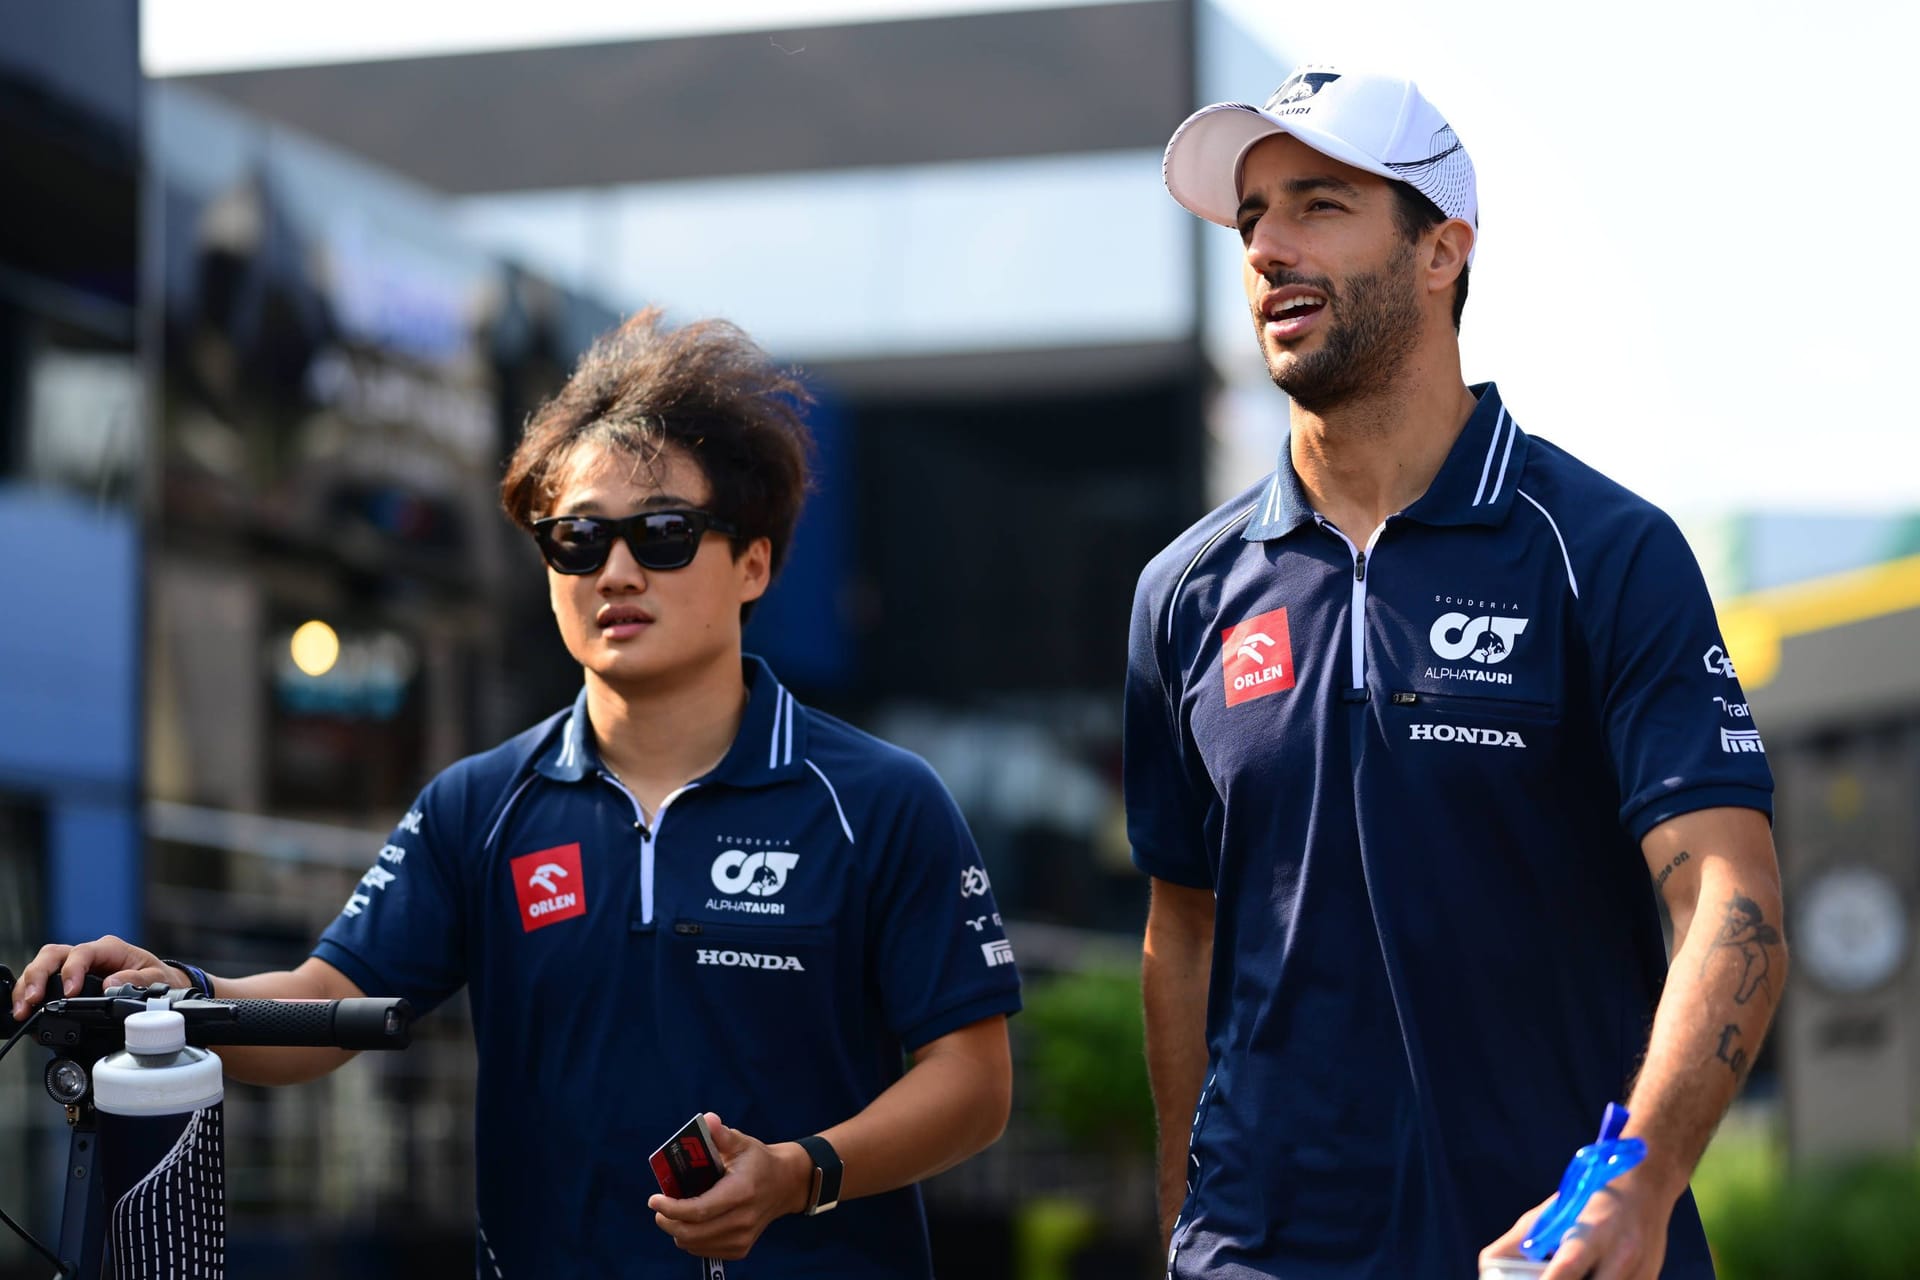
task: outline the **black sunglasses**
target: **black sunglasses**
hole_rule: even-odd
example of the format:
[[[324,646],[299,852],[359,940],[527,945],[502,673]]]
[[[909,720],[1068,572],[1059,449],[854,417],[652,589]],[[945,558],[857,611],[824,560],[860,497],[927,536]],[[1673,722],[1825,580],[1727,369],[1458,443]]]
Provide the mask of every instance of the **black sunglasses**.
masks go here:
[[[605,565],[616,539],[624,539],[635,560],[646,570],[676,570],[693,561],[705,533],[710,530],[729,536],[738,536],[738,527],[703,511],[690,509],[649,510],[619,519],[590,516],[555,516],[533,522],[532,533],[545,561],[554,571],[568,576],[595,573]]]

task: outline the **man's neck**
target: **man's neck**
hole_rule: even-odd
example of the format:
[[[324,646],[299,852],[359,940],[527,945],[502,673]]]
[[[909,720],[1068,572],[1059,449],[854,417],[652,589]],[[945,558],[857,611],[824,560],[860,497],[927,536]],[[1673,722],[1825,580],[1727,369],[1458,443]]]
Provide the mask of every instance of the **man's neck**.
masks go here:
[[[740,659],[738,653],[703,667],[690,677],[682,672],[657,685],[616,687],[590,672],[586,676],[588,713],[601,761],[625,784],[651,817],[671,793],[714,768],[732,746],[749,701]]]
[[[1475,398],[1460,379],[1457,357],[1432,370],[1408,369],[1391,385],[1368,397],[1351,399],[1321,414],[1292,405],[1290,448],[1292,464],[1314,509],[1357,542],[1363,541],[1388,517],[1404,510],[1426,492],[1475,407]]]

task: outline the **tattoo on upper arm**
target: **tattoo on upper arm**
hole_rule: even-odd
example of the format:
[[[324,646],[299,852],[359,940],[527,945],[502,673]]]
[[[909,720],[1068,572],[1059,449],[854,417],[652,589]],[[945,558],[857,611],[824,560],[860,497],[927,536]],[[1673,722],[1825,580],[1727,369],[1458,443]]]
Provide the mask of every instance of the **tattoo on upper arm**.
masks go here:
[[[1655,885],[1657,889],[1662,888],[1673,871],[1690,860],[1690,853],[1685,850],[1680,850],[1670,863],[1659,871],[1655,879]]]
[[[1705,976],[1707,967],[1718,954],[1727,951],[1735,953],[1742,967],[1741,976],[1733,997],[1736,1004],[1745,1006],[1764,987],[1771,993],[1770,975],[1772,949],[1781,943],[1778,928],[1764,920],[1763,911],[1752,899],[1736,893],[1726,903],[1722,925],[1701,965],[1701,976]]]

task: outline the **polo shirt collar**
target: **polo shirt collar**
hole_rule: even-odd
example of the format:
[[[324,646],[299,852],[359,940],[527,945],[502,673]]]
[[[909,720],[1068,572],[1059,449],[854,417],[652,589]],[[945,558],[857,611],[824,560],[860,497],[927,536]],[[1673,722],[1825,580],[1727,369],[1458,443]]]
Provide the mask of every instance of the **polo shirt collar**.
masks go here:
[[[797,776],[806,769],[807,712],[781,684],[764,661],[753,654],[743,656],[743,672],[749,693],[749,701],[734,742],[719,764],[697,782],[720,782],[738,786],[764,785]],[[603,769],[591,732],[585,686],[561,724],[558,735],[536,760],[535,771],[544,776],[560,782],[577,782],[596,775]]]
[[[534,768],[539,774],[558,781],[575,782],[597,775],[602,768],[591,730],[588,712],[587,691],[584,684],[571,710],[561,723],[559,735],[538,757]]]
[[[1507,519],[1526,459],[1528,439],[1503,405],[1493,382],[1470,387],[1479,401],[1428,490],[1403,513],[1406,517],[1431,525],[1500,525]]]
[[[798,776],[806,771],[808,713],[774,675],[769,666],[756,655],[744,655],[743,664],[750,699],[733,744],[720,763],[699,781],[725,783],[741,787],[771,784]]]
[[[1501,403],[1496,386],[1490,382],[1468,388],[1478,399],[1474,410],[1427,491],[1401,514],[1429,525],[1498,525],[1506,519],[1526,457],[1527,439]],[[1290,433],[1281,448],[1276,470],[1263,490],[1242,538],[1248,542],[1281,538],[1318,517],[1291,462]]]

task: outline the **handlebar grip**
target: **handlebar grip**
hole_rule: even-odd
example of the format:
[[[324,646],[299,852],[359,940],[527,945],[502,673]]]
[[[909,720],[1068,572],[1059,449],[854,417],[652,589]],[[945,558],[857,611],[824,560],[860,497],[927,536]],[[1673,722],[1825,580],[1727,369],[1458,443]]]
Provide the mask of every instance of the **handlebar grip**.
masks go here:
[[[409,1045],[412,1010],[407,1000],[362,997],[338,1000],[235,999],[212,1002],[232,1007],[232,1020],[189,1022],[186,1039],[193,1045],[317,1046],[350,1049],[401,1049]]]

